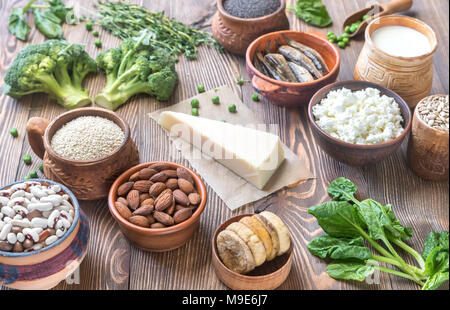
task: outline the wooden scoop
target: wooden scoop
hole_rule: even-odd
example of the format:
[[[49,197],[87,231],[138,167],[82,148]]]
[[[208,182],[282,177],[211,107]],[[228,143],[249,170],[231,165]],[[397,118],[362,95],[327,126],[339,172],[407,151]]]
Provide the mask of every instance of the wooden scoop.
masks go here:
[[[344,30],[346,26],[350,26],[357,21],[361,21],[364,15],[372,16],[361,23],[358,29],[354,33],[348,34],[352,37],[356,36],[365,31],[366,28],[369,22],[374,19],[381,16],[392,14],[405,11],[411,8],[414,0],[393,0],[386,3],[376,3],[369,7],[356,12],[350,15],[344,22],[343,28]]]

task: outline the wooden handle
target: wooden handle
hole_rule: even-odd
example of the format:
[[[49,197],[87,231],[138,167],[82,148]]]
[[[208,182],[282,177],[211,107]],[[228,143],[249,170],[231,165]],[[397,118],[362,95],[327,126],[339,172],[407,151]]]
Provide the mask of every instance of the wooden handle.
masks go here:
[[[413,0],[394,0],[392,1],[381,5],[383,8],[383,15],[392,14],[405,11],[410,9],[411,8],[413,4]]]
[[[33,117],[28,120],[27,124],[26,129],[27,134],[29,143],[34,153],[42,159],[44,156],[45,150],[44,146],[43,137],[45,131],[49,124],[49,121],[43,118],[39,117]]]
[[[270,83],[254,75],[252,79],[252,85],[254,89],[258,92],[263,94],[268,92],[272,92],[276,91],[280,89],[280,86]]]

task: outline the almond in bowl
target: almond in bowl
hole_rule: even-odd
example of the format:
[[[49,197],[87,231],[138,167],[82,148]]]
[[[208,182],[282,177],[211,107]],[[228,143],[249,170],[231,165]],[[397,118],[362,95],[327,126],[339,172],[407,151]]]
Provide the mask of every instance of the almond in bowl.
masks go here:
[[[205,207],[207,197],[206,188],[200,177],[189,168],[175,163],[167,162],[151,162],[136,166],[123,173],[112,185],[108,199],[109,210],[125,235],[134,245],[142,250],[160,252],[173,250],[185,244],[198,228],[200,216]]]

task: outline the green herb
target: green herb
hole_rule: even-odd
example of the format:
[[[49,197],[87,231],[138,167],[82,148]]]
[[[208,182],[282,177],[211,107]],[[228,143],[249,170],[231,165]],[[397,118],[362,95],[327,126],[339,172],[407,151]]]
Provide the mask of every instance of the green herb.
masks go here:
[[[38,168],[40,168],[38,169],[42,172],[44,172],[43,163],[41,163]]]
[[[197,108],[192,108],[191,110],[191,114],[194,116],[199,116],[199,113]]]
[[[61,38],[62,34],[61,19],[50,11],[41,11],[34,9],[33,11],[34,15],[34,19],[36,28],[43,34],[48,38],[52,39]]]
[[[194,108],[199,108],[199,100],[195,98],[191,100],[191,107]]]
[[[55,0],[51,1],[49,0],[44,0],[49,4],[49,8],[53,14],[57,16],[62,22],[66,22],[68,24],[75,24],[76,20],[73,8],[66,7],[64,3],[60,0]]]
[[[315,26],[322,27],[326,27],[333,23],[325,6],[321,0],[297,0],[295,7],[289,6],[286,8],[294,10],[295,14],[298,18],[303,20],[307,23]]]
[[[31,170],[29,176],[30,178],[35,179],[33,178],[38,178],[38,175],[36,171],[35,170]]]
[[[32,163],[32,159],[30,155],[24,155],[23,158],[23,160],[26,165],[30,165]]]
[[[98,3],[98,11],[99,17],[97,22],[106,30],[115,36],[124,39],[133,37],[137,37],[142,30],[149,30],[152,34],[150,41],[152,45],[169,50],[172,55],[178,55],[182,53],[190,60],[197,58],[197,47],[204,44],[208,46],[214,45],[218,50],[223,51],[223,47],[220,46],[210,33],[192,28],[172,18],[166,17],[163,12],[154,12],[140,6],[123,2],[113,2],[107,1]]]
[[[99,35],[99,34],[98,30],[93,30],[92,34],[93,34],[94,37],[98,37]]]
[[[325,203],[309,208],[308,212],[314,216],[327,235],[317,237],[308,244],[308,248],[311,253],[323,259],[327,258],[332,259],[326,270],[330,276],[337,279],[364,281],[367,276],[377,270],[405,278],[415,282],[425,289],[435,289],[448,280],[449,276],[449,243],[448,232],[431,232],[425,242],[422,255],[404,242],[412,236],[412,229],[402,225],[396,217],[390,205],[384,205],[372,199],[360,201],[355,198],[357,187],[349,179],[339,178],[332,182],[328,188],[328,194],[334,201]],[[415,259],[419,267],[409,264],[398,254],[393,245],[399,247]],[[364,243],[365,239],[379,254],[373,254]],[[400,269],[397,270],[378,265],[381,263],[388,264]]]
[[[203,85],[199,85],[197,88],[198,92],[201,93],[205,92],[205,86]]]
[[[211,99],[214,104],[219,104],[220,102],[220,100],[218,96],[213,96],[215,97],[211,97],[213,98]]]
[[[252,100],[256,102],[260,101],[259,100],[259,96],[257,94],[253,94],[252,96]]]
[[[8,21],[9,31],[20,40],[25,41],[27,40],[27,36],[31,29],[27,23],[25,19],[25,15],[28,10],[36,0],[31,0],[22,8],[12,8],[12,12],[9,16]]]
[[[102,43],[100,39],[96,39],[94,42],[94,44],[97,48],[101,48],[102,47]]]
[[[92,31],[93,27],[93,23],[91,22],[87,22],[85,25],[86,30],[88,31]]]
[[[16,137],[18,136],[18,130],[16,128],[12,128],[10,131],[11,136]]]
[[[236,111],[236,105],[234,104],[230,104],[228,107],[228,111],[231,113],[236,113],[237,109]]]

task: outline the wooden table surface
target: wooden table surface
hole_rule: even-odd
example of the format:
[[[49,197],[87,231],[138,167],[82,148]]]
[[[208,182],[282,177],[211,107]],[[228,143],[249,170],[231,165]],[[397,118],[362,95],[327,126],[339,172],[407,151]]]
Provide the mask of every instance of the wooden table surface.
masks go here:
[[[405,162],[407,142],[392,156],[378,164],[360,168],[351,167],[337,162],[322,151],[315,142],[307,122],[306,107],[289,110],[275,106],[264,100],[258,104],[251,101],[252,89],[248,83],[241,88],[235,82],[238,77],[248,77],[244,59],[227,53],[220,54],[214,49],[200,48],[197,61],[187,61],[183,56],[177,66],[180,82],[168,105],[193,96],[197,93],[197,85],[204,84],[207,90],[227,83],[256,114],[267,123],[280,125],[281,140],[300,157],[305,157],[316,178],[303,183],[292,189],[282,190],[260,201],[232,213],[208,185],[208,205],[202,215],[200,229],[190,241],[180,249],[166,253],[148,253],[131,246],[109,213],[106,200],[80,203],[90,221],[91,234],[89,252],[80,267],[80,284],[70,285],[64,282],[55,289],[226,289],[215,275],[211,261],[210,240],[216,227],[228,218],[241,213],[248,213],[265,208],[278,214],[286,221],[292,234],[295,255],[292,271],[281,289],[419,289],[413,282],[382,274],[380,285],[332,280],[326,273],[326,264],[309,253],[306,248],[308,241],[323,233],[314,218],[307,213],[307,208],[329,199],[326,193],[327,186],[335,177],[344,176],[356,182],[361,197],[370,197],[385,203],[391,203],[402,223],[413,226],[412,246],[421,251],[424,239],[431,230],[449,230],[449,184],[423,181],[411,172]],[[18,101],[1,94],[0,99],[0,184],[7,184],[24,178],[31,169],[37,169],[41,161],[31,150],[25,134],[26,121],[31,117],[40,116],[50,120],[64,112],[63,108],[43,95],[29,96]],[[116,111],[130,123],[132,135],[138,146],[142,162],[157,160],[171,160],[169,141],[164,131],[146,115],[166,105],[146,96],[138,96]],[[436,31],[439,47],[434,58],[435,71],[432,94],[449,92],[449,0],[415,0],[413,8],[405,14],[422,19]],[[131,1],[142,4],[152,10],[161,11],[187,24],[204,19],[206,28],[215,9],[215,0],[166,0],[144,1]],[[20,42],[8,32],[8,16],[12,7],[24,5],[25,0],[5,0],[0,2],[0,83],[3,84],[4,73],[20,50],[27,44],[44,42],[44,38],[33,26],[28,43]],[[325,32],[331,29],[338,33],[346,15],[364,6],[366,0],[323,0],[335,24],[330,29],[318,30]],[[339,81],[352,79],[353,69],[364,41],[360,39],[341,51],[342,59]],[[64,26],[64,37],[70,41],[86,44],[87,51],[93,58],[100,50],[93,45],[94,37],[82,25]],[[84,82],[92,95],[98,92],[104,85],[104,78],[100,74]],[[296,19],[292,12],[288,12],[292,30],[317,30]],[[100,30],[104,50],[118,45],[121,41]],[[32,154],[33,164],[27,167],[21,159],[24,154]],[[19,137],[13,140],[8,131],[14,127],[19,129]],[[82,1],[83,5],[92,6],[88,1]],[[288,4],[294,4],[294,0],[289,0]]]

